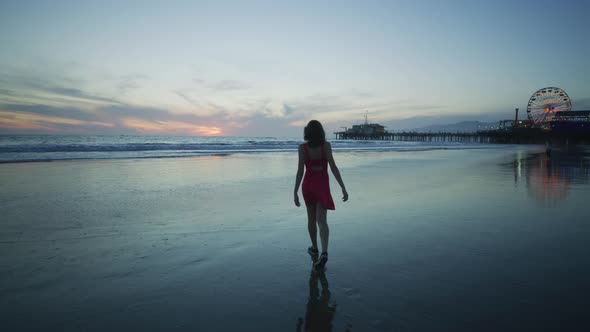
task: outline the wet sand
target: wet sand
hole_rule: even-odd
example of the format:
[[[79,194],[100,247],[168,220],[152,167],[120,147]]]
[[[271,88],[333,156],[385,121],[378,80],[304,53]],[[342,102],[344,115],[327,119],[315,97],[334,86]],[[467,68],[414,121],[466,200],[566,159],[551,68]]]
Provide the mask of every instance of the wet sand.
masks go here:
[[[0,165],[0,294],[1,326],[14,330],[102,331],[106,330],[295,331],[311,327],[336,331],[494,331],[551,330],[581,331],[590,329],[587,312],[590,290],[590,218],[590,161],[583,151],[560,151],[558,146],[549,160],[541,147],[506,146],[495,148],[444,151],[339,153],[335,156],[350,194],[350,201],[342,204],[336,182],[332,179],[332,190],[337,206],[327,217],[331,228],[330,257],[326,274],[311,274],[305,209],[292,205],[292,189],[296,168],[295,156],[288,153],[249,154],[214,157],[131,160],[75,161]]]

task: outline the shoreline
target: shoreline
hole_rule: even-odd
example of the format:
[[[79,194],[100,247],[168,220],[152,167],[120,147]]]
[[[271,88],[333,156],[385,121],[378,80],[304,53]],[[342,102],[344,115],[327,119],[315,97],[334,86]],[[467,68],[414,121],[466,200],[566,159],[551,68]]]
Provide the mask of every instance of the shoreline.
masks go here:
[[[90,161],[107,160],[127,160],[164,159],[187,158],[214,157],[220,157],[251,154],[284,153],[294,153],[298,149],[294,149],[250,150],[225,150],[218,152],[211,152],[181,155],[157,156],[134,156],[114,157],[110,156],[100,157],[78,157],[51,159],[36,159],[14,160],[0,160],[0,164],[27,163],[42,163],[46,162],[86,160]],[[516,146],[539,146],[540,144],[531,145],[519,144],[488,144],[484,143],[480,144],[468,144],[458,143],[453,145],[443,146],[434,146],[394,148],[374,147],[338,148],[333,148],[333,151],[340,153],[362,152],[375,153],[391,153],[439,151],[443,150],[496,149],[503,147],[508,148]]]
[[[36,137],[17,138],[13,141],[0,145],[0,163],[87,159],[91,160],[102,159],[135,159],[185,157],[195,157],[211,155],[228,155],[254,153],[268,153],[295,152],[301,140],[288,140],[276,138],[265,138],[249,139],[232,137],[218,138],[189,137],[185,138],[177,137],[158,139],[154,137],[122,137],[106,136],[99,139],[81,136],[69,137],[57,136],[52,138]],[[414,151],[440,149],[484,148],[484,144],[469,144],[454,142],[404,142],[332,140],[333,150],[341,152],[368,151],[384,152],[409,150]]]

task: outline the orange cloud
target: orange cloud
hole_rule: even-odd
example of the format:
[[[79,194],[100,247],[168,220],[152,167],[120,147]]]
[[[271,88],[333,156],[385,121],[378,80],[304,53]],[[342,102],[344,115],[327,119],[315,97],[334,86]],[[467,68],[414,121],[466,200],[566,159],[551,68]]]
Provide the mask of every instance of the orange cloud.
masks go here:
[[[60,131],[57,128],[30,123],[20,120],[0,118],[0,129],[19,130],[34,130],[55,131]]]
[[[59,129],[51,126],[53,124],[60,125],[58,124],[76,125],[83,126],[87,125],[107,127],[113,127],[113,123],[109,123],[94,121],[87,121],[51,116],[20,112],[0,111],[0,127],[4,129],[38,129],[56,131],[60,131]]]
[[[308,124],[307,123],[306,121],[294,121],[289,123],[289,126],[300,127],[304,127]]]
[[[173,134],[186,134],[202,136],[214,136],[223,135],[223,130],[218,127],[196,125],[189,123],[174,121],[167,121],[159,120],[151,121],[135,118],[127,117],[122,119],[122,123],[127,127],[142,133]]]

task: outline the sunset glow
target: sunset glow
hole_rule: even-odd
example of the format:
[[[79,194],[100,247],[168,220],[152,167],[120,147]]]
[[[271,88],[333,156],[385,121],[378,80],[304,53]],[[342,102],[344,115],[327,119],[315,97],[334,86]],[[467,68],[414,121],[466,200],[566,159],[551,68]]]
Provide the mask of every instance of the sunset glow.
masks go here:
[[[208,136],[219,136],[224,134],[221,128],[215,127],[196,125],[188,123],[169,121],[147,121],[136,118],[125,118],[121,120],[126,127],[139,133],[148,134],[170,134],[185,135]]]
[[[0,129],[15,130],[13,129],[28,130],[35,130],[53,132],[59,132],[60,130],[49,126],[45,126],[36,124],[29,122],[17,119],[0,118]]]
[[[111,127],[115,126],[111,123],[109,123],[94,121],[84,121],[73,119],[39,115],[38,114],[22,113],[4,111],[0,111],[0,123],[2,128],[11,129],[15,128],[24,129],[41,129],[53,131],[60,131],[59,129],[52,126],[52,125],[61,124],[77,126],[90,126]]]
[[[58,0],[31,5],[16,1],[4,3],[0,15],[0,120],[2,133],[41,133],[45,132],[107,134],[217,135],[300,137],[301,128],[311,119],[320,120],[328,132],[363,122],[367,111],[369,121],[382,124],[391,131],[464,121],[494,122],[512,117],[514,108],[526,109],[527,98],[541,86],[560,86],[571,95],[574,110],[590,109],[590,68],[587,64],[590,48],[586,40],[588,2],[563,0],[558,7],[568,13],[567,24],[558,24],[543,33],[543,40],[552,40],[552,50],[562,50],[557,61],[554,52],[538,52],[538,18],[555,16],[553,4],[545,6],[526,0],[515,3],[489,2],[479,2],[466,6],[460,1],[380,2],[226,2],[151,2],[139,6],[126,2],[114,6],[97,2],[63,2]]]

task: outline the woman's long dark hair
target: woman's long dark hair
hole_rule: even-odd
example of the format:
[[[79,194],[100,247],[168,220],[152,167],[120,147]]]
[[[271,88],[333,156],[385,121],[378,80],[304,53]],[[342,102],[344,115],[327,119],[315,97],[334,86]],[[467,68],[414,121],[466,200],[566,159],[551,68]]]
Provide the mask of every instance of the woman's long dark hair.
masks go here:
[[[311,120],[304,129],[304,138],[308,143],[309,147],[317,147],[321,145],[325,142],[325,132],[320,122],[316,120]]]

